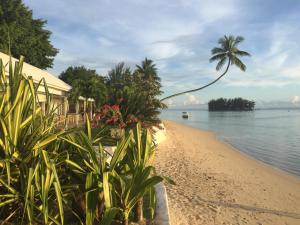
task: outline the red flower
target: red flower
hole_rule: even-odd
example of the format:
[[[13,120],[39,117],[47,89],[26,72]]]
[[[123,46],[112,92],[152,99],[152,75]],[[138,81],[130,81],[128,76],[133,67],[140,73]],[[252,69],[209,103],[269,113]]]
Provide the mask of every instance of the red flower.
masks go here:
[[[97,113],[95,116],[95,120],[99,123],[106,124],[111,124],[124,128],[126,125],[127,124],[123,122],[122,115],[120,112],[120,106],[117,104],[115,104],[111,106],[107,104],[101,107],[99,111],[101,113]],[[119,101],[122,101],[122,99],[119,99]]]
[[[106,120],[106,122],[107,124],[112,122],[113,120],[113,118],[110,118]]]
[[[95,116],[95,119],[100,119],[101,118],[101,114],[99,113],[98,112]]]
[[[112,110],[116,112],[119,111],[119,105],[114,105],[110,108],[112,108]]]

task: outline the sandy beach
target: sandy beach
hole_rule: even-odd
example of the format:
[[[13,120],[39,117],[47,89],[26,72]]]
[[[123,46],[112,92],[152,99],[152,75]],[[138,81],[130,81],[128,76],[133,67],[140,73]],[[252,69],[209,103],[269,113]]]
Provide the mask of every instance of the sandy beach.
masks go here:
[[[224,224],[237,224],[273,225],[277,224],[284,225],[289,224],[300,225],[300,179],[266,165],[243,154],[229,145],[218,140],[213,133],[199,130],[168,121],[164,121],[167,132],[167,139],[159,145],[155,161],[155,165],[158,171],[171,178],[178,184],[175,186],[167,185],[167,189],[169,201],[170,213],[172,225]]]

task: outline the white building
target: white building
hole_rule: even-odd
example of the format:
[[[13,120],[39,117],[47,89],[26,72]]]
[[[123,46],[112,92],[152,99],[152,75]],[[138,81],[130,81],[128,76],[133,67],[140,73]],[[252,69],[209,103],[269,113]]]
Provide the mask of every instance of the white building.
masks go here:
[[[85,118],[82,118],[83,112],[88,112],[91,118],[92,117],[93,105],[94,100],[89,98],[86,102],[86,99],[82,97],[79,98],[76,104],[73,108],[73,111],[69,111],[68,95],[72,87],[55,76],[44,70],[42,70],[27,63],[24,63],[22,73],[28,77],[32,77],[33,81],[36,83],[38,83],[44,78],[48,87],[49,91],[52,96],[52,102],[56,110],[57,115],[60,119],[64,119],[68,118],[69,122],[78,124],[80,120]],[[43,111],[45,108],[45,102],[46,100],[45,95],[45,91],[42,85],[38,90],[38,96],[39,102]],[[8,64],[9,60],[9,55],[0,52],[0,59],[2,59],[4,65]],[[18,60],[12,57],[13,65]],[[8,65],[6,68],[8,74]]]

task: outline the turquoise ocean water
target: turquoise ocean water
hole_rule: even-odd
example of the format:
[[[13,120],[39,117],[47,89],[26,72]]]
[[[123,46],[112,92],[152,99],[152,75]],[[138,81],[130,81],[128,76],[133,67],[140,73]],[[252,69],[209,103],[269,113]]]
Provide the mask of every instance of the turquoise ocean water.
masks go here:
[[[206,110],[184,109],[168,109],[162,111],[161,118],[163,119],[170,120],[193,127],[214,132],[218,138],[230,144],[242,152],[273,166],[292,174],[300,176],[300,110],[293,109],[261,110],[256,110],[252,112],[210,112]],[[188,120],[181,117],[183,111],[189,111],[192,115]]]

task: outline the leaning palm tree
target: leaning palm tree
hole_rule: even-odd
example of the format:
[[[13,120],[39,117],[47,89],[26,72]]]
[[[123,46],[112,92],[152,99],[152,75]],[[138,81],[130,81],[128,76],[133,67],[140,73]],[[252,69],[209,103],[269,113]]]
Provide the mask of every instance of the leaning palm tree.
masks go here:
[[[211,50],[212,55],[214,55],[210,58],[210,62],[218,61],[216,68],[217,72],[218,71],[226,64],[227,61],[227,65],[225,71],[216,79],[208,84],[198,88],[186,91],[171,95],[160,100],[161,101],[180,95],[192,92],[198,91],[207,87],[215,83],[219,80],[228,72],[230,65],[235,65],[243,71],[247,70],[246,69],[246,65],[237,57],[244,56],[250,56],[249,52],[243,51],[242,51],[237,48],[239,43],[241,43],[244,39],[243,37],[239,36],[235,37],[231,35],[227,36],[225,35],[224,37],[220,38],[218,42],[221,46],[222,47],[216,47]]]

